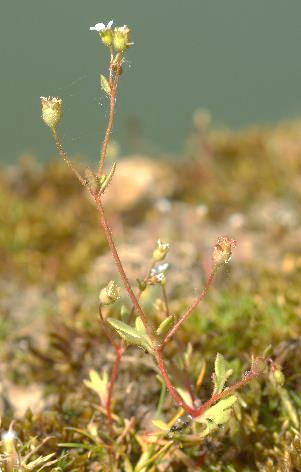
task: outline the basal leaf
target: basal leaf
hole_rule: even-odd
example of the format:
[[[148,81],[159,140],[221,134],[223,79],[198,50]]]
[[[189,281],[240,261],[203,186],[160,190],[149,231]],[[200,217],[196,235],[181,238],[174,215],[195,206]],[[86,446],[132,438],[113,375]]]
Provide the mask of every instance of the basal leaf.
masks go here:
[[[204,424],[205,428],[201,431],[201,438],[206,436],[218,428],[218,426],[222,425],[228,422],[232,411],[232,407],[237,399],[233,394],[228,397],[224,398],[220,400],[213,406],[209,408],[199,417],[195,418],[196,422]]]
[[[84,384],[89,388],[97,393],[100,398],[102,404],[104,407],[106,403],[108,384],[109,381],[107,372],[105,371],[102,376],[98,376],[100,375],[93,369],[89,371],[90,380],[85,379]]]

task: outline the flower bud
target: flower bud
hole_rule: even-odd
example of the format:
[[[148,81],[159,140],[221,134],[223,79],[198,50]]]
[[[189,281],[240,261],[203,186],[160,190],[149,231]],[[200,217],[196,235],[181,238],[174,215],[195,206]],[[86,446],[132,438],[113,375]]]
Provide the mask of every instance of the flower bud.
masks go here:
[[[105,30],[100,32],[99,34],[103,43],[107,46],[110,47],[113,45],[113,33],[112,29],[107,29]]]
[[[160,261],[164,259],[169,251],[170,245],[169,243],[164,243],[159,239],[157,242],[156,248],[155,249],[153,253],[153,259],[156,261]]]
[[[114,281],[110,281],[107,286],[103,288],[100,292],[99,296],[99,300],[101,305],[109,305],[113,303],[119,299],[120,297],[120,288]]]
[[[125,24],[124,26],[115,28],[114,31],[113,39],[113,43],[114,47],[117,52],[123,52],[128,48],[130,44],[129,41],[129,36],[130,30]]]
[[[54,132],[62,117],[62,99],[55,97],[48,97],[40,97],[41,101],[42,111],[42,118],[46,125],[50,127]]]
[[[91,32],[92,31],[97,31],[102,41],[106,46],[111,47],[113,43],[113,30],[112,32],[113,19],[106,24],[102,23],[98,23],[94,26],[90,27]]]
[[[213,251],[213,259],[215,266],[218,266],[222,264],[227,263],[230,261],[232,254],[232,249],[236,247],[236,241],[232,239],[231,239],[227,236],[223,236],[219,237]]]
[[[276,368],[273,373],[274,377],[275,380],[278,385],[283,386],[285,382],[285,377],[282,371],[278,368]]]

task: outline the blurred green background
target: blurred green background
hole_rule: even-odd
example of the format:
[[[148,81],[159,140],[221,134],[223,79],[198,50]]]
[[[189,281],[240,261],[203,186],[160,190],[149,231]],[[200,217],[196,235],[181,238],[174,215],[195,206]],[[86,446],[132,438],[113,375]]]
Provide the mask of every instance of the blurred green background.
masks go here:
[[[89,31],[89,27],[100,21],[114,20],[116,24],[127,24],[132,28],[135,45],[129,52],[119,92],[117,118],[114,136],[126,151],[147,150],[154,152],[182,152],[190,128],[193,111],[200,107],[210,110],[216,123],[235,128],[264,123],[272,123],[301,115],[301,67],[300,54],[301,32],[300,24],[301,12],[301,0],[228,0],[224,1],[202,0],[154,0],[150,1],[136,0],[102,1],[54,0],[50,2],[34,0],[19,1],[9,0],[2,3],[1,22],[1,128],[1,162],[14,162],[22,152],[34,152],[42,161],[55,153],[49,132],[40,120],[39,95],[58,95],[64,99],[64,119],[62,133],[65,145],[70,153],[82,153],[92,159],[97,155],[106,115],[106,99],[98,87],[98,72],[106,72],[106,51],[95,33]]]

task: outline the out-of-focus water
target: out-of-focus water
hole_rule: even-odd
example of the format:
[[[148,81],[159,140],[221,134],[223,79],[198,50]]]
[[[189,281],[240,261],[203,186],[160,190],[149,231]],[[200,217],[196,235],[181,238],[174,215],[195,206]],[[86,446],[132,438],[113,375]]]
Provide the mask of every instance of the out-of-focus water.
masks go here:
[[[147,147],[153,151],[182,152],[191,124],[191,117],[195,109],[200,107],[209,109],[216,123],[232,127],[243,127],[259,123],[270,123],[301,115],[301,63],[300,56],[301,30],[300,26],[301,10],[300,0],[160,0],[125,0],[109,1],[89,0],[85,2],[76,0],[24,1],[6,0],[1,9],[1,120],[1,161],[13,161],[24,151],[34,151],[40,160],[48,158],[55,151],[49,132],[40,120],[39,95],[60,95],[64,101],[64,122],[61,129],[66,147],[71,153],[83,153],[92,159],[97,155],[106,115],[106,99],[99,89],[97,74],[106,72],[106,51],[95,34],[89,31],[89,26],[101,21],[115,20],[117,24],[127,24],[132,26],[134,46],[129,52],[119,92],[116,126],[114,136],[128,151],[133,146]],[[144,143],[136,143],[136,123]],[[129,129],[132,142],[126,139]]]

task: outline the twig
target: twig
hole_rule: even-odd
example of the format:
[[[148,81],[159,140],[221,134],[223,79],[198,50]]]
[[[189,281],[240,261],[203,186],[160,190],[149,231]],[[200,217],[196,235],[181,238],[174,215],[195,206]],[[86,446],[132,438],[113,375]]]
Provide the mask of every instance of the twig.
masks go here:
[[[204,289],[199,296],[186,311],[180,318],[170,331],[166,336],[162,343],[160,347],[162,351],[166,345],[169,341],[174,335],[178,329],[182,324],[188,318],[192,312],[199,304],[203,299],[207,293],[213,281],[216,272],[216,268],[214,268],[209,277],[206,285]]]
[[[134,306],[142,321],[146,331],[151,341],[154,348],[156,348],[157,344],[157,340],[153,330],[149,322],[147,321],[146,316],[137,299],[132,289],[124,269],[121,261],[115,244],[112,237],[112,233],[105,216],[104,209],[102,205],[100,197],[98,195],[95,199],[99,213],[100,221],[102,227],[105,233],[106,238],[110,248],[116,265],[122,281],[125,288]]]
[[[115,75],[113,78],[113,55],[111,54],[109,78],[110,90],[111,90],[110,97],[110,104],[108,122],[100,154],[98,171],[96,175],[101,176],[103,169],[108,145],[113,125],[115,108],[116,102],[116,97],[118,81],[120,70],[120,65],[121,67],[120,60],[116,65]]]
[[[81,184],[85,187],[87,187],[86,181],[85,181],[73,165],[68,156],[62,145],[61,141],[58,134],[56,130],[52,129],[55,141],[56,147],[59,153],[65,162],[77,178]]]

